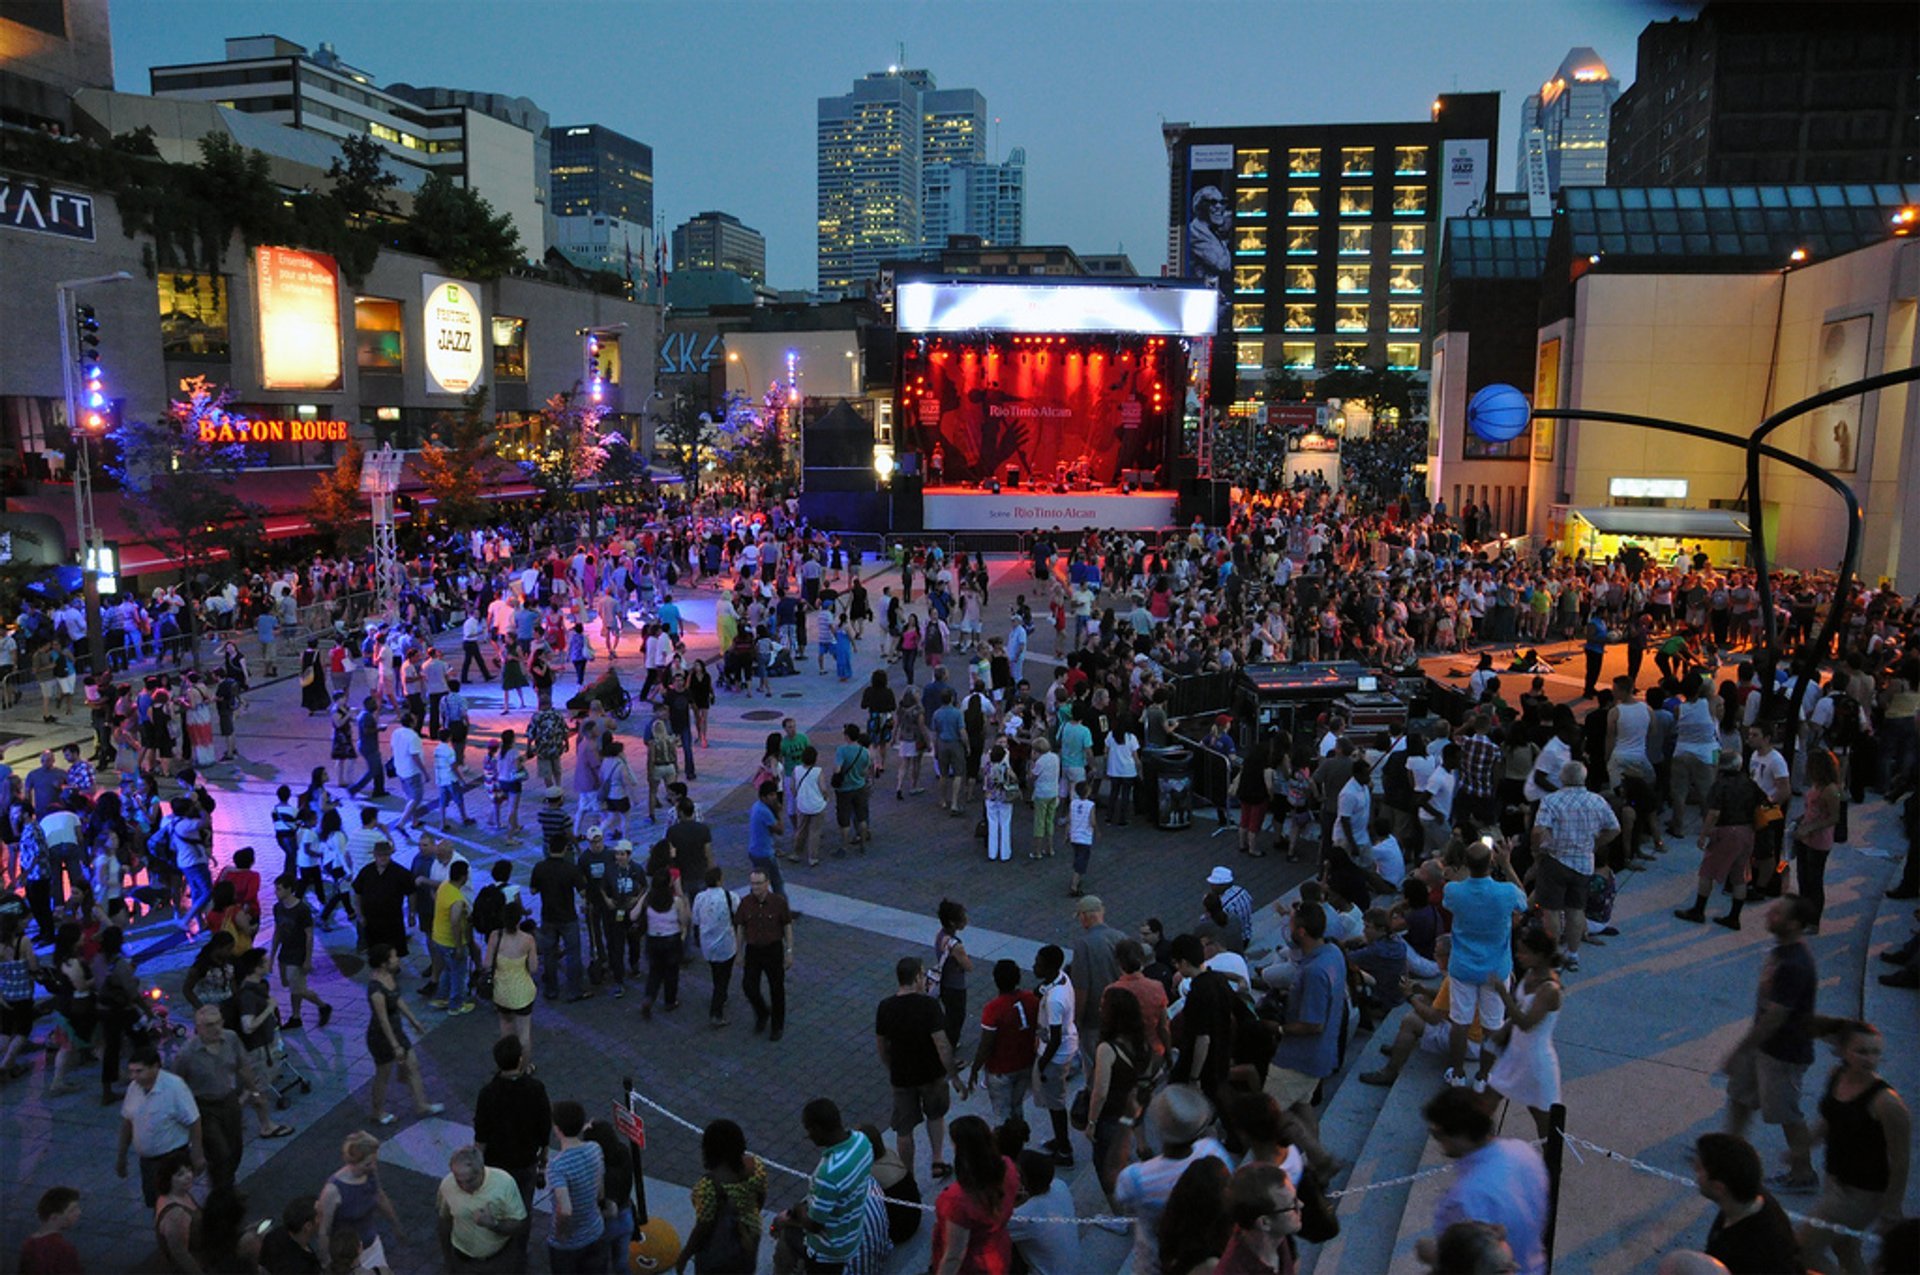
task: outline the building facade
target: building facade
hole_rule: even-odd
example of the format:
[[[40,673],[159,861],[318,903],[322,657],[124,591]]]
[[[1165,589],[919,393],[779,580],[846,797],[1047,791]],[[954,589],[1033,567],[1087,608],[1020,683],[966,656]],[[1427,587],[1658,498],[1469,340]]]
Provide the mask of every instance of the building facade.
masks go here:
[[[651,227],[613,216],[593,214],[556,217],[554,246],[568,261],[582,269],[609,273],[630,281],[637,290],[654,278]]]
[[[735,216],[716,210],[708,210],[695,215],[672,232],[671,257],[673,270],[728,270],[758,285],[766,281],[766,241],[761,232],[745,225]]]
[[[68,128],[71,122],[68,106],[70,93],[81,88],[111,88],[114,80],[108,0],[47,0],[43,3],[0,6],[0,124],[33,129]]]
[[[1572,48],[1538,93],[1528,96],[1520,119],[1520,147],[1516,167],[1516,188],[1528,190],[1531,135],[1536,132],[1545,166],[1546,192],[1549,196],[1565,186],[1595,186],[1607,184],[1608,138],[1612,108],[1620,93],[1619,85],[1597,53],[1589,47]]]
[[[1240,400],[1259,395],[1268,369],[1279,367],[1311,381],[1316,371],[1345,363],[1415,371],[1427,368],[1441,228],[1449,218],[1480,215],[1492,194],[1492,148],[1498,133],[1498,93],[1441,94],[1429,120],[1401,123],[1205,127],[1179,123],[1162,126],[1169,159],[1169,274],[1212,281],[1222,293],[1223,338],[1231,343]]]
[[[936,250],[956,235],[975,236],[988,245],[1018,245],[1024,242],[1024,220],[1026,201],[1026,158],[1024,148],[1015,147],[1004,163],[970,162],[930,162],[924,174],[924,240],[929,250]]]
[[[854,85],[850,93],[817,100],[817,287],[823,293],[843,293],[872,278],[881,261],[911,255],[923,242],[922,185],[923,121],[919,86],[925,75],[894,71],[869,74]]]
[[[650,146],[602,125],[561,126],[551,130],[550,199],[555,216],[601,215],[652,228],[654,220],[653,152]]]
[[[1833,0],[1817,5],[1711,3],[1695,18],[1650,23],[1639,38],[1634,82],[1614,104],[1609,139],[1609,183],[1624,187],[1760,183],[1905,182],[1920,180],[1920,29],[1910,5]]]

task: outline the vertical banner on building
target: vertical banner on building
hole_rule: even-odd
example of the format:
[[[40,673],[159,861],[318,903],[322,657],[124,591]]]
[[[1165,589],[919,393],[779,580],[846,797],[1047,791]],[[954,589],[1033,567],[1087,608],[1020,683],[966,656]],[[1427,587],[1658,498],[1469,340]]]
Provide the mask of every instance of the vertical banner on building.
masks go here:
[[[1810,412],[1807,458],[1833,473],[1854,473],[1858,466],[1858,453],[1862,438],[1863,397],[1853,397]],[[1815,392],[1826,391],[1866,376],[1871,340],[1871,316],[1859,315],[1824,323],[1817,356]]]
[[[422,276],[422,310],[425,386],[427,394],[465,394],[484,379],[489,344],[482,310],[475,287],[465,282],[430,274]]]
[[[1556,337],[1539,343],[1533,404],[1535,410],[1559,408],[1558,395],[1560,380],[1560,338]],[[1531,422],[1532,438],[1532,459],[1548,463],[1554,459],[1556,421],[1536,419]]]
[[[1218,297],[1218,320],[1208,379],[1207,402],[1217,407],[1234,402],[1236,385],[1236,342],[1232,339],[1231,302],[1233,285],[1232,246],[1235,188],[1234,149],[1231,144],[1193,144],[1187,149],[1187,221],[1181,237],[1181,275],[1199,280],[1215,290]]]
[[[262,388],[272,390],[338,390],[342,382],[341,323],[337,264],[328,254],[265,245],[255,250]]]
[[[1546,218],[1552,215],[1552,200],[1547,159],[1545,132],[1539,129],[1529,129],[1525,135],[1524,169],[1530,216],[1534,218]]]
[[[1442,145],[1444,166],[1441,199],[1442,235],[1445,221],[1455,217],[1480,215],[1485,201],[1490,174],[1489,143],[1486,139],[1446,140]]]

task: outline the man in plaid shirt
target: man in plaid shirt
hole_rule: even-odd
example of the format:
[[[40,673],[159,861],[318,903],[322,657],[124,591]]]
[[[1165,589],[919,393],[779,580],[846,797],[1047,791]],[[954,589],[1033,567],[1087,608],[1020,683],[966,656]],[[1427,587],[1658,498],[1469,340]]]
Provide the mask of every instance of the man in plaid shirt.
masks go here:
[[[1496,798],[1498,782],[1504,760],[1504,749],[1488,734],[1489,718],[1482,713],[1471,720],[1468,727],[1470,733],[1460,744],[1459,788],[1454,803],[1453,813],[1456,826],[1463,828],[1477,827],[1491,829],[1497,825],[1499,813]]]
[[[1620,823],[1607,799],[1586,787],[1587,767],[1572,760],[1560,769],[1560,787],[1540,801],[1531,840],[1536,856],[1533,872],[1534,901],[1542,910],[1542,926],[1547,935],[1558,942],[1564,933],[1565,969],[1578,970],[1577,953],[1586,929],[1585,907],[1588,882],[1595,869],[1595,851],[1620,833]]]

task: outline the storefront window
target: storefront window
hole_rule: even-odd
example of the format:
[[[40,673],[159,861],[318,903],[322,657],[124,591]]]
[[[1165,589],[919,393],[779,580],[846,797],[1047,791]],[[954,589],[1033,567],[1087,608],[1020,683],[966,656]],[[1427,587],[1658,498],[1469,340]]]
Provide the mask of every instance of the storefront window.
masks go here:
[[[1393,228],[1393,242],[1392,253],[1397,256],[1410,255],[1424,255],[1426,240],[1426,226],[1398,226]]]
[[[524,319],[506,316],[496,316],[492,319],[493,375],[500,380],[524,381],[527,375],[526,358],[526,323]]]
[[[1285,330],[1296,332],[1312,332],[1315,326],[1314,306],[1310,304],[1290,304],[1285,307]]]
[[[1291,148],[1288,152],[1289,161],[1288,170],[1291,175],[1306,177],[1319,175],[1321,151],[1317,148]]]
[[[354,303],[357,365],[362,371],[395,372],[401,370],[403,362],[402,323],[401,303],[395,300],[357,296]]]
[[[1371,187],[1361,186],[1341,187],[1339,203],[1339,212],[1341,216],[1371,216],[1373,209],[1373,191]]]
[[[1235,304],[1232,308],[1232,324],[1235,331],[1256,332],[1262,331],[1262,307],[1254,304]]]
[[[1336,307],[1336,322],[1335,327],[1337,332],[1363,332],[1367,330],[1369,322],[1369,306],[1363,302],[1356,304],[1341,304]]]
[[[1394,342],[1386,345],[1388,368],[1396,370],[1417,370],[1419,358],[1419,347],[1417,343],[1404,343]]]
[[[1267,248],[1267,230],[1265,226],[1253,225],[1251,226],[1236,226],[1235,231],[1235,255],[1263,255]]]
[[[1317,277],[1315,268],[1311,266],[1295,265],[1287,265],[1285,276],[1287,292],[1311,294],[1316,291]]]
[[[1318,193],[1311,188],[1297,187],[1289,189],[1289,216],[1314,216],[1318,214]]]
[[[1371,267],[1366,263],[1342,262],[1336,271],[1336,291],[1343,294],[1364,293],[1369,292]]]
[[[1401,303],[1389,304],[1388,325],[1390,331],[1399,332],[1418,332],[1421,328],[1421,306],[1417,304]]]
[[[1239,178],[1264,178],[1268,176],[1269,152],[1266,148],[1241,148],[1236,151],[1236,167]]]
[[[1344,147],[1341,152],[1341,176],[1371,176],[1373,171],[1373,147]]]
[[[1235,194],[1235,210],[1237,216],[1264,218],[1268,211],[1268,189],[1263,186],[1237,188]]]
[[[1424,275],[1424,266],[1416,264],[1396,264],[1392,269],[1389,280],[1389,291],[1398,294],[1417,294],[1423,291]]]
[[[1315,366],[1315,345],[1310,342],[1288,342],[1283,345],[1283,361],[1286,368],[1295,371],[1312,370]]]
[[[1237,293],[1259,293],[1265,290],[1265,267],[1261,265],[1235,265],[1234,270],[1234,288]]]
[[[1424,175],[1427,171],[1428,148],[1424,146],[1397,146],[1395,150],[1395,175]]]
[[[228,316],[228,282],[225,276],[216,274],[164,272],[156,278],[163,357],[171,359],[224,358],[230,355]]]
[[[1367,225],[1343,226],[1339,228],[1339,254],[1344,255],[1368,255],[1371,251],[1372,226]]]
[[[1426,208],[1426,188],[1422,186],[1395,186],[1394,191],[1393,213],[1395,217],[1424,215]]]

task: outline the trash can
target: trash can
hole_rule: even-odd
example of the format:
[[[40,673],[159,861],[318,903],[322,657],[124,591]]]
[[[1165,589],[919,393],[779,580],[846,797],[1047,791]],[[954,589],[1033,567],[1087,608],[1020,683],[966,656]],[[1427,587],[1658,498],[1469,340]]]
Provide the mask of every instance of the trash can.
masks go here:
[[[1193,756],[1190,750],[1179,746],[1141,748],[1140,755],[1142,766],[1141,787],[1143,796],[1153,805],[1149,813],[1161,829],[1180,829],[1189,827],[1192,821]]]

